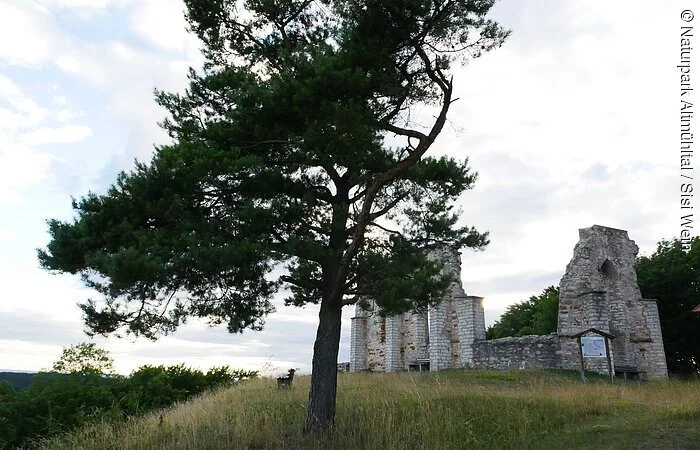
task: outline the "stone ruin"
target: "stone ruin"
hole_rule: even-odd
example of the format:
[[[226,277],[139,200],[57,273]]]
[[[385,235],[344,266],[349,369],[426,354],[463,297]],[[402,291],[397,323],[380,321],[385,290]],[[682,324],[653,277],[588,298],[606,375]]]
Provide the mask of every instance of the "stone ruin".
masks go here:
[[[469,296],[464,292],[460,278],[461,264],[459,252],[452,249],[431,252],[429,258],[443,260],[446,271],[454,277],[445,299],[441,303],[423,313],[406,313],[392,316],[382,317],[357,305],[351,326],[351,352],[350,371],[399,371],[426,368],[433,370],[462,367],[470,365],[473,359],[473,342],[478,339],[484,339],[485,333],[484,311],[481,297]]]
[[[383,317],[357,306],[351,327],[351,372],[370,371],[440,370],[450,368],[515,369],[535,368],[579,370],[580,366],[578,343],[573,336],[592,328],[613,335],[610,351],[616,372],[637,372],[642,379],[667,378],[667,370],[656,301],[641,298],[634,267],[638,248],[626,231],[595,225],[578,231],[580,239],[574,249],[574,254],[560,283],[560,297],[557,332],[549,335],[514,337],[486,340],[483,298],[466,294],[461,283],[461,266],[459,253],[451,248],[431,253],[431,258],[438,258],[444,262],[446,271],[453,275],[453,281],[444,301],[423,313],[412,313]],[[605,358],[584,358],[585,370],[607,373],[607,363]]]

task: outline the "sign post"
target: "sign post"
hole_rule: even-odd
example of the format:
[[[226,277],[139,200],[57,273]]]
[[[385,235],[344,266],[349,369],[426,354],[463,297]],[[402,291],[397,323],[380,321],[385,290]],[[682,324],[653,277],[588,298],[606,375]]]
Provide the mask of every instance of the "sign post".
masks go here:
[[[580,370],[580,374],[582,381],[586,381],[585,373],[585,369],[583,355],[581,338],[580,335],[577,339],[578,346],[579,352],[580,366],[581,366]]]
[[[614,377],[610,348],[610,341],[615,336],[593,328],[591,328],[570,337],[577,338],[579,353],[581,379],[585,381],[585,369],[584,358],[607,358],[608,375],[612,384]],[[588,336],[589,333],[595,336]]]
[[[608,371],[610,379],[610,382],[613,383],[614,381],[614,373],[612,367],[610,351],[609,345],[610,343],[609,339],[605,336],[606,357],[607,361]]]

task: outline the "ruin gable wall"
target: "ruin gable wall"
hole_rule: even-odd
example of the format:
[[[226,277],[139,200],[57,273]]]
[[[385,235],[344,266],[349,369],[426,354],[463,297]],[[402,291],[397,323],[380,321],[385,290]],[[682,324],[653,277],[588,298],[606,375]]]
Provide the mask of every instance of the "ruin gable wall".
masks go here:
[[[468,296],[462,287],[460,255],[456,250],[447,248],[431,252],[429,258],[442,260],[446,271],[454,277],[444,301],[421,314],[408,313],[384,318],[358,307],[352,321],[351,352],[351,370],[392,371],[407,370],[419,360],[429,360],[431,370],[466,367],[493,369],[517,369],[534,368],[579,370],[580,366],[578,342],[573,336],[592,328],[612,335],[611,356],[615,366],[635,368],[642,372],[642,378],[667,378],[666,364],[656,301],[642,299],[634,268],[638,248],[626,231],[595,225],[579,231],[579,239],[561,282],[557,332],[549,335],[485,340],[483,297]],[[608,371],[606,358],[584,358],[584,369],[604,373]]]

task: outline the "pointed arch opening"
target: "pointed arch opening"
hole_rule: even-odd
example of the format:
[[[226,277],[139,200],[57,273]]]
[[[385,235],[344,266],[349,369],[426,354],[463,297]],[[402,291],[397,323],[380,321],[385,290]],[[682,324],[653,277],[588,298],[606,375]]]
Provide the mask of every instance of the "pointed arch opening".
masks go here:
[[[602,264],[598,270],[599,270],[604,277],[612,277],[616,275],[616,270],[614,264],[608,259],[606,259]]]

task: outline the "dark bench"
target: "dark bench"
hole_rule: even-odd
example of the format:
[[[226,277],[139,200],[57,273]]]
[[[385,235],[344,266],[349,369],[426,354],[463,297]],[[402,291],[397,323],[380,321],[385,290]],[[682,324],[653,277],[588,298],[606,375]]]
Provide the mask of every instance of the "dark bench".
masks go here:
[[[410,361],[408,365],[408,367],[410,372],[417,371],[421,372],[424,371],[429,371],[430,369],[430,360],[428,359],[415,359],[417,360]]]
[[[639,370],[637,367],[632,366],[616,365],[614,369],[615,375],[617,377],[621,377],[626,380],[640,380],[640,375],[645,372]]]
[[[292,384],[295,372],[295,369],[289,369],[288,374],[287,376],[277,377],[278,388],[286,388],[288,389],[292,387]]]

